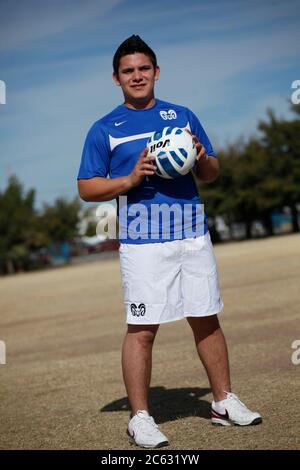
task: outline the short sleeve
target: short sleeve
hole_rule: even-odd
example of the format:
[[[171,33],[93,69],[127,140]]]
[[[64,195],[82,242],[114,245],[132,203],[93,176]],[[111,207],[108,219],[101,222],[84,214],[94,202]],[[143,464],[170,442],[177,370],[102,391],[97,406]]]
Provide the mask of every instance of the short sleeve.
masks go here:
[[[198,138],[201,143],[205,148],[207,153],[207,155],[216,157],[216,155],[214,151],[211,143],[197,116],[191,111],[189,109],[189,121],[191,128],[191,132]]]
[[[105,177],[109,174],[110,151],[105,130],[98,121],[91,128],[88,133],[84,144],[79,171],[77,179],[89,179],[95,177]]]

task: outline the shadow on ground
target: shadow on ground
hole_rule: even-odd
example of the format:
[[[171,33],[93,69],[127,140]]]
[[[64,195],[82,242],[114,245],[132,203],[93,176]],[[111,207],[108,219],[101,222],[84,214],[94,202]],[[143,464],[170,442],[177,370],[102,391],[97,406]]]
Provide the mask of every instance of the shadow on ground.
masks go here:
[[[181,388],[167,389],[164,387],[152,387],[150,390],[150,407],[157,423],[161,423],[191,416],[197,416],[206,419],[210,419],[210,402],[200,399],[212,391],[208,388],[201,388],[197,387],[191,388]],[[100,412],[131,411],[127,397],[123,397],[108,404],[101,408]]]

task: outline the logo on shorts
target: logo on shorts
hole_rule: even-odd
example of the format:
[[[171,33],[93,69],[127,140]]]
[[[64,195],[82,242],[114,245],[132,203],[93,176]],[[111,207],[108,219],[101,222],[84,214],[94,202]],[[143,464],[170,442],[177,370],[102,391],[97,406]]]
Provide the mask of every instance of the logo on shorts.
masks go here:
[[[132,315],[137,317],[144,316],[146,311],[146,308],[144,304],[142,303],[137,306],[136,304],[132,303],[130,306]]]

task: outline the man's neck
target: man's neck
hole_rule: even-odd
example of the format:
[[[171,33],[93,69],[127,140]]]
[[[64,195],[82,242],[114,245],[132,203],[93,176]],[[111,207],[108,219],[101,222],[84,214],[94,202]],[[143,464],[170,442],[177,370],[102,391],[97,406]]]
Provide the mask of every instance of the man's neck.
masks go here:
[[[138,110],[143,109],[147,109],[151,108],[155,105],[156,101],[157,100],[153,97],[149,100],[143,101],[137,102],[139,101],[129,101],[125,99],[124,104],[127,107],[131,109],[135,109]]]

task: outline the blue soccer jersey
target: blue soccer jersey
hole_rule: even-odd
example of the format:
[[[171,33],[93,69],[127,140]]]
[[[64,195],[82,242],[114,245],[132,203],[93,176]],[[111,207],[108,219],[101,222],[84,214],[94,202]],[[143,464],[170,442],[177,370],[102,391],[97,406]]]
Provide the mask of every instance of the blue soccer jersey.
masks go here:
[[[165,102],[157,99],[155,104],[152,108],[137,110],[129,108],[123,104],[119,106],[94,124],[89,131],[84,145],[78,179],[87,179],[95,177],[107,177],[114,178],[130,175],[142,151],[146,147],[147,141],[152,134],[168,126],[190,129],[193,134],[197,136],[206,149],[208,155],[216,157],[212,146],[205,132],[198,119],[188,108]],[[163,242],[172,240],[200,236],[208,231],[206,219],[192,174],[190,171],[187,175],[172,179],[165,179],[157,175],[146,176],[140,185],[132,189],[125,195],[121,196],[117,199],[120,239],[124,243],[144,243]]]

